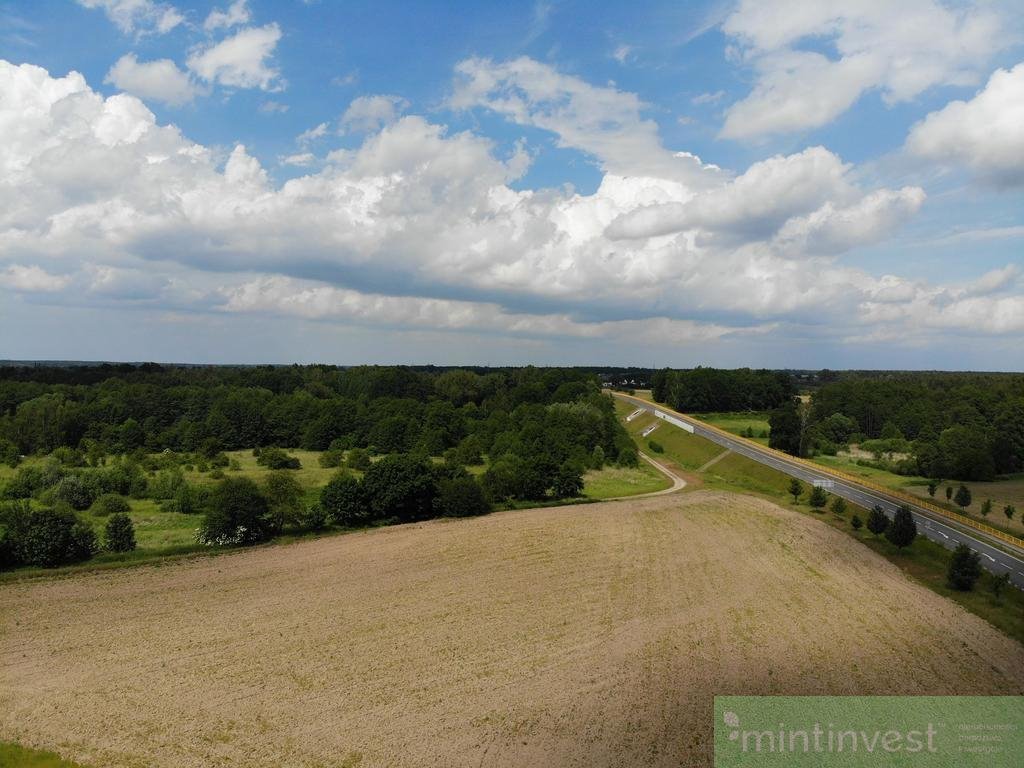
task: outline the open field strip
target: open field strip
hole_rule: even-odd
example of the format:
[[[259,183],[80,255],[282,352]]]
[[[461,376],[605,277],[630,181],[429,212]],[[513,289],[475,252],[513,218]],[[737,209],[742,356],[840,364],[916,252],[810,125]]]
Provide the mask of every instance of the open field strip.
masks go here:
[[[0,738],[49,748],[93,766],[339,765],[710,765],[711,697],[716,693],[888,694],[1023,693],[1024,649],[983,621],[904,577],[894,566],[848,537],[807,517],[755,498],[705,491],[607,504],[503,512],[481,518],[400,526],[153,567],[0,585]]]

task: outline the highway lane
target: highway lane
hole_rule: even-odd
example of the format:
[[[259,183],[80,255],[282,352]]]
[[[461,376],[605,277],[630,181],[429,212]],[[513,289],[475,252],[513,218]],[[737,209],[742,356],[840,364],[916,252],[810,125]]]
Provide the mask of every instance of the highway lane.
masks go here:
[[[699,420],[690,418],[661,406],[617,393],[613,394],[634,406],[649,411],[662,420],[709,440],[753,460],[771,467],[809,484],[822,484],[828,491],[869,510],[876,504],[891,518],[899,506],[906,502],[887,497],[874,490],[836,477],[823,470],[819,472],[803,464],[788,461],[739,439],[725,435],[702,424]],[[981,532],[975,536],[951,524],[946,523],[909,503],[917,526],[918,533],[949,549],[954,549],[962,542],[979,554],[982,566],[994,574],[1008,573],[1012,584],[1024,590],[1024,555],[1016,556],[985,541]]]

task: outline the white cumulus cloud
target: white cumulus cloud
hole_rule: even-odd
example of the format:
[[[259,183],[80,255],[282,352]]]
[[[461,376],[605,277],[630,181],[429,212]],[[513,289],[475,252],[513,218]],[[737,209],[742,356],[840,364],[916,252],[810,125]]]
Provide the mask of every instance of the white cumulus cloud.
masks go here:
[[[105,81],[126,92],[147,100],[154,100],[172,106],[180,106],[193,100],[197,91],[195,85],[187,74],[179,69],[171,59],[163,59],[140,63],[133,52],[121,57],[111,68],[107,74]]]
[[[1001,184],[1024,185],[1024,62],[1009,70],[1000,69],[993,73],[985,87],[969,101],[953,101],[940,110],[931,113],[911,128],[906,144],[911,153],[941,164],[962,164],[981,177]]]
[[[895,190],[865,188],[837,155],[819,147],[755,163],[739,176],[695,164],[688,175],[654,165],[646,174],[605,172],[594,192],[520,188],[531,157],[522,146],[505,149],[471,131],[456,132],[416,115],[406,115],[365,136],[357,147],[335,150],[304,175],[277,184],[245,146],[235,146],[228,158],[183,136],[175,126],[161,125],[141,101],[124,93],[104,99],[77,72],[55,78],[39,67],[0,63],[0,269],[9,288],[27,275],[76,275],[47,294],[46,300],[147,301],[228,312],[276,312],[343,323],[406,324],[513,334],[625,339],[640,333],[684,341],[778,332],[788,326],[815,322],[822,333],[933,326],[926,310],[940,308],[954,328],[1013,334],[1021,295],[1016,273],[984,278],[969,296],[941,286],[873,276],[840,263],[842,252],[888,234],[917,209],[924,194],[914,187]],[[663,222],[620,238],[610,235],[640,211],[669,213]],[[523,121],[555,108],[524,103]],[[1000,318],[969,325],[959,317],[980,318],[986,305]],[[556,126],[568,136],[579,136],[564,113]],[[886,297],[900,293],[910,311],[892,307]],[[307,163],[303,148],[284,162]],[[585,117],[583,134],[594,128]]]
[[[172,30],[185,21],[184,16],[172,5],[151,0],[77,0],[80,5],[92,9],[102,9],[114,24],[125,33],[151,33],[164,34]]]
[[[241,88],[259,88],[263,90],[274,90],[281,87],[280,72],[269,62],[282,35],[280,28],[275,22],[264,26],[245,28],[217,43],[201,47],[190,54],[187,60],[187,67],[206,82]]]
[[[223,28],[228,28],[249,23],[251,16],[247,0],[237,0],[224,10],[217,8],[211,11],[204,21],[203,28],[208,32]]]
[[[408,107],[408,103],[405,99],[391,95],[372,95],[359,97],[353,100],[340,119],[340,125],[343,131],[357,133],[367,133],[377,131],[383,127],[394,122],[403,111]]]
[[[1004,20],[986,4],[970,3],[954,8],[934,0],[901,0],[898,4],[877,0],[850,3],[845,0],[743,0],[723,24],[723,31],[734,39],[737,60],[752,67],[756,76],[752,93],[729,108],[720,136],[737,139],[805,130],[825,125],[850,108],[862,94],[877,89],[888,104],[904,102],[937,85],[963,85],[977,82],[983,66],[995,52],[1012,42]],[[807,49],[808,42],[833,48],[827,53]]]

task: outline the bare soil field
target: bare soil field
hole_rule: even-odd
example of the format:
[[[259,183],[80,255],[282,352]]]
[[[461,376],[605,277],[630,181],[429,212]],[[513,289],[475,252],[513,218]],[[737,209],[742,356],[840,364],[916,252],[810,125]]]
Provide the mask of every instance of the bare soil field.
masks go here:
[[[95,766],[710,766],[713,696],[721,694],[1024,694],[1024,648],[959,606],[905,579],[893,565],[843,534],[815,520],[758,499],[719,492],[699,491],[633,501],[505,512],[471,520],[441,520],[155,566],[0,585],[0,738],[46,748]]]

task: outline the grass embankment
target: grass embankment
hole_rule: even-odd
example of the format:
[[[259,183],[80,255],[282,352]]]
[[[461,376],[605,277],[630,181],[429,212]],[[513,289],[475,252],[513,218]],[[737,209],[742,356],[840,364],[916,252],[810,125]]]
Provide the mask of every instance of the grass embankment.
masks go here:
[[[962,592],[950,589],[945,582],[951,551],[921,536],[907,549],[900,551],[885,539],[874,536],[865,530],[855,531],[849,523],[855,513],[865,522],[868,511],[851,504],[842,517],[828,510],[816,511],[805,503],[809,490],[805,490],[801,503],[795,503],[788,491],[791,478],[783,473],[735,453],[730,453],[699,474],[705,487],[757,495],[820,520],[846,533],[895,564],[909,576],[941,595],[948,597],[1019,641],[1024,642],[1024,592],[1009,586],[998,601],[990,592],[993,576],[986,571],[972,592]],[[650,436],[665,446],[665,455],[691,470],[703,465],[694,463],[705,457],[722,453],[721,447],[705,439],[664,423]],[[840,469],[893,489],[910,490],[922,479],[905,477],[830,457],[821,457],[820,463]],[[976,513],[990,486],[994,505],[998,486],[1004,486],[1008,497],[1015,492],[1024,493],[1024,479],[987,484],[981,483],[972,484],[974,517],[992,524],[996,515],[1003,517],[1000,506],[986,519]],[[652,416],[642,415],[625,425],[640,443],[639,433],[656,419]],[[624,418],[636,409],[620,402],[619,414]]]

